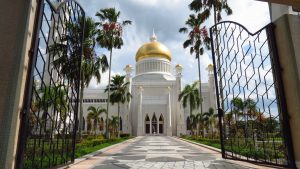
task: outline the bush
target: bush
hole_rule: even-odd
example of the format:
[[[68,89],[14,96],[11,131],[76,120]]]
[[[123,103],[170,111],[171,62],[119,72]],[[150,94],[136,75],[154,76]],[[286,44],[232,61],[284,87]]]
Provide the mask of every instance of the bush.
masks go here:
[[[121,138],[128,137],[131,135],[127,133],[121,133],[120,136]]]
[[[95,139],[95,136],[93,135],[88,135],[86,138],[86,140],[90,140]]]
[[[96,139],[103,139],[101,140],[105,139],[105,136],[101,134],[97,136],[96,135]]]

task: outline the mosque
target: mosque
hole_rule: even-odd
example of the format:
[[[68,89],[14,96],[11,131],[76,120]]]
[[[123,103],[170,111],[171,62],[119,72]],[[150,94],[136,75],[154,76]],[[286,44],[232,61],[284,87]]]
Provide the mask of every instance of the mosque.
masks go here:
[[[146,43],[139,48],[135,56],[136,64],[134,69],[131,65],[127,65],[124,69],[126,79],[130,84],[129,90],[133,96],[130,103],[121,104],[120,113],[120,131],[123,133],[127,133],[135,136],[152,135],[180,136],[182,134],[187,134],[187,125],[189,122],[189,108],[183,108],[182,103],[178,101],[178,97],[182,89],[182,71],[183,67],[179,64],[174,67],[171,65],[172,57],[171,53],[165,45],[157,41],[157,38],[154,33],[150,38],[150,42]],[[88,130],[87,122],[86,121],[88,112],[87,110],[89,106],[101,107],[106,108],[107,97],[107,93],[104,93],[104,89],[85,89],[83,103],[84,131]],[[202,83],[203,112],[207,111],[211,107],[216,109],[216,105],[215,88],[213,74],[213,69],[212,65],[207,66],[208,76],[208,83]],[[105,113],[100,116],[99,132],[105,132]],[[109,116],[117,116],[117,104],[110,106]],[[195,110],[193,113],[201,112],[199,110]],[[133,70],[135,70],[135,74],[133,74]]]

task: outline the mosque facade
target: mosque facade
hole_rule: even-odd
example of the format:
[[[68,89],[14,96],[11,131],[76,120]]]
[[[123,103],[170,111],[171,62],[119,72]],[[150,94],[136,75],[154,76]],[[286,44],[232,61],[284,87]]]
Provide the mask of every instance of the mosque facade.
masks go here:
[[[166,46],[157,41],[157,37],[153,34],[148,43],[146,43],[139,48],[135,56],[136,64],[134,68],[130,65],[127,65],[124,69],[124,73],[126,77],[126,81],[130,82],[129,90],[133,96],[129,103],[121,104],[120,111],[120,129],[122,133],[127,133],[136,136],[153,135],[179,136],[182,134],[186,134],[188,133],[187,129],[188,117],[190,113],[189,108],[184,108],[178,98],[179,95],[182,90],[182,66],[178,64],[174,67],[172,64],[172,58],[171,53]],[[88,107],[90,106],[106,108],[107,100],[107,94],[101,89],[85,89],[83,103],[84,116],[84,121],[83,127],[84,131],[89,130],[87,123]],[[208,73],[208,83],[202,83],[203,112],[208,111],[209,107],[216,109],[215,90],[212,65],[209,65],[207,69]],[[100,115],[100,120],[98,132],[104,132],[106,115],[104,113]],[[117,116],[117,104],[110,105],[109,116]],[[192,112],[197,114],[201,110],[196,110]],[[136,72],[133,74],[133,69]]]

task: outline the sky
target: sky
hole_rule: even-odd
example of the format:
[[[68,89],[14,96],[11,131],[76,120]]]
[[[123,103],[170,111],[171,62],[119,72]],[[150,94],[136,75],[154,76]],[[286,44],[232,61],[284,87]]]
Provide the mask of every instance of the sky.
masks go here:
[[[188,5],[192,0],[78,0],[85,10],[87,16],[93,17],[97,21],[95,16],[96,12],[103,8],[114,7],[121,11],[121,20],[131,20],[133,24],[124,28],[124,46],[120,49],[113,50],[112,67],[112,75],[119,74],[124,74],[123,68],[128,64],[135,66],[135,55],[137,51],[144,43],[148,42],[154,28],[154,30],[159,42],[163,43],[171,52],[172,56],[172,63],[173,67],[177,64],[181,64],[183,67],[183,85],[191,83],[198,79],[197,62],[194,56],[190,55],[189,50],[182,47],[183,42],[187,38],[187,34],[181,34],[178,32],[179,28],[183,27],[186,20],[192,12],[188,10]],[[250,32],[255,32],[270,22],[269,11],[267,3],[251,0],[228,0],[228,2],[233,11],[233,14],[229,16],[223,15],[222,21],[227,21],[228,20],[237,22],[245,26]],[[202,82],[207,82],[207,73],[206,68],[208,64],[212,63],[211,51],[206,51],[200,60],[201,64],[201,70]],[[102,75],[101,83],[99,84],[93,79],[90,84],[89,88],[102,88],[106,86],[108,82],[108,71]],[[103,49],[97,50],[102,54],[109,56],[109,52]],[[212,26],[212,18],[204,24],[209,28]]]

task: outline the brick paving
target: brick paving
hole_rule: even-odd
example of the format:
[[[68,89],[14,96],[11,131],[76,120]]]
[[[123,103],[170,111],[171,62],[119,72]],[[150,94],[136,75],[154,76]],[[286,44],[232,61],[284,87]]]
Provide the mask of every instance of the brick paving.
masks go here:
[[[204,168],[213,169],[235,169],[258,168],[267,168],[243,162],[240,162],[222,159],[220,153],[206,148],[183,141],[173,137],[161,136],[147,136],[143,137],[138,137],[107,149],[99,154],[95,154],[89,158],[68,167],[66,168],[77,169],[126,169],[130,168],[135,169],[200,169]]]

